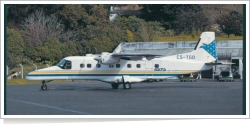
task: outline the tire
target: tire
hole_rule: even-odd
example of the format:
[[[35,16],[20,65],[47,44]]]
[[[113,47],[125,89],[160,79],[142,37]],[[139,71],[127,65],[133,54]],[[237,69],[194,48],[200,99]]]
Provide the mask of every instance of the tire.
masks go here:
[[[120,84],[111,84],[112,88],[114,89],[118,89],[119,85]]]
[[[48,89],[47,86],[48,85],[42,85],[41,88],[41,90],[45,90],[44,91]]]
[[[131,84],[129,83],[125,83],[124,85],[123,83],[123,88],[126,89],[131,89]]]

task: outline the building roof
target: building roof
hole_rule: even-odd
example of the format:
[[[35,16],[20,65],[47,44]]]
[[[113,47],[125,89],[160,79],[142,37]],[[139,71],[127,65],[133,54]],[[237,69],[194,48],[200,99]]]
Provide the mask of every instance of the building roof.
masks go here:
[[[113,53],[141,53],[154,54],[167,56],[184,53],[192,51],[194,49],[197,42],[195,41],[185,41],[181,42],[129,42],[125,43],[125,42],[119,44],[115,50],[114,49]],[[218,58],[225,58],[238,57],[242,57],[243,55],[243,47],[242,40],[235,40],[233,41],[221,41],[217,42],[217,50]]]

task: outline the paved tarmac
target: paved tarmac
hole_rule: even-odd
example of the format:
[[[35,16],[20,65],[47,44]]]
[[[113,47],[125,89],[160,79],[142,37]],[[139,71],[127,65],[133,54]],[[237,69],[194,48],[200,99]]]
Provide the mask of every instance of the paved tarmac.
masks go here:
[[[177,80],[169,80],[162,82],[153,82],[132,84],[132,89],[128,90],[123,89],[122,85],[116,90],[112,89],[110,84],[96,81],[84,81],[84,83],[77,82],[61,83],[48,83],[49,91],[44,91],[40,90],[40,84],[14,85],[8,85],[6,93],[6,111],[7,115],[242,115],[243,107],[243,95],[242,81],[230,82],[218,82],[214,80],[203,80],[205,79],[194,82],[180,82]]]

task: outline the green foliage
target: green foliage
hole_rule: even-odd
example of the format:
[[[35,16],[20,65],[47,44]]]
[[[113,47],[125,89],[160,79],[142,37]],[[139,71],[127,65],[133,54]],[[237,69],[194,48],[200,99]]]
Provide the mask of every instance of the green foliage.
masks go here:
[[[164,35],[165,34],[164,29],[159,22],[150,22],[152,21],[146,22],[145,20],[138,18],[134,16],[130,16],[127,18],[128,17],[123,17],[116,20],[118,22],[115,22],[116,27],[118,27],[122,29],[122,34],[125,34],[125,40],[129,42],[128,37],[129,32],[126,30],[129,30],[132,34],[133,32],[133,41],[142,42],[147,41],[151,41],[153,38]]]
[[[61,52],[65,50],[62,50],[62,46],[63,47],[61,42],[56,38],[47,38],[46,42],[45,43],[43,48],[47,50],[44,50],[48,52],[45,52],[50,54],[47,55],[43,55],[48,58],[44,58],[48,60],[41,60],[44,61],[50,61],[52,65],[53,64],[57,64],[63,57],[63,53]]]
[[[208,20],[204,14],[202,9],[200,5],[194,4],[161,4],[157,5],[153,4],[149,5],[146,4],[141,6],[145,7],[142,9],[144,13],[143,18],[149,21],[158,21],[167,29],[173,29],[177,35],[181,33],[181,32],[185,32],[189,34],[194,30],[199,30],[200,28],[203,32],[209,23]]]
[[[109,13],[110,5],[86,4],[79,5],[75,4],[59,4],[51,5],[41,4],[14,5],[7,5],[8,12],[7,15],[8,20],[7,39],[7,64],[12,68],[16,66],[20,63],[27,65],[34,63],[54,65],[63,58],[67,56],[78,55],[83,55],[89,53],[111,52],[121,42],[145,42],[150,41],[187,40],[196,40],[202,31],[213,28],[208,20],[211,14],[204,14],[203,5],[193,4],[154,4],[148,5],[146,4],[140,5],[144,14],[139,16],[119,16],[113,23],[108,19]],[[223,30],[222,31],[228,34],[242,35],[242,14],[234,12],[230,12],[229,16],[221,16],[219,22],[227,21],[227,24],[219,23],[221,28],[230,26],[234,28],[234,32]],[[127,5],[112,5],[121,7]]]
[[[241,35],[243,34],[243,15],[240,13],[236,11],[230,11],[230,13],[229,14],[221,15],[216,21],[219,25],[219,27],[222,31],[228,35],[228,38],[230,34]]]
[[[30,49],[31,53],[31,58],[36,62],[41,62],[45,64],[47,63],[51,64],[55,64],[63,58],[63,55],[62,50],[63,46],[61,42],[56,38],[47,38],[46,43],[45,41],[44,45],[41,45]]]
[[[98,39],[94,39],[89,41],[88,44],[91,48],[91,52],[94,53],[109,52],[111,52],[115,45],[114,44],[110,39],[111,38],[104,36],[99,37]]]
[[[70,42],[63,43],[62,46],[61,50],[62,52],[62,57],[65,57],[74,55],[78,55],[77,44],[73,42],[70,41]]]
[[[147,22],[147,31],[149,36],[149,40],[151,41],[155,38],[157,37],[166,35],[166,32],[164,27],[162,27],[160,23],[155,21],[151,21]]]
[[[134,38],[134,37],[133,33],[129,30],[128,29],[126,30],[127,36],[127,40],[128,42],[132,42]]]
[[[64,5],[56,5],[60,7],[60,8],[56,14],[57,14],[60,20],[62,20],[63,24],[64,24],[66,29],[69,30],[67,29],[73,30],[74,28],[74,30],[82,28],[88,23],[88,17],[87,13],[86,13],[84,8],[80,5],[74,4],[68,4]]]
[[[23,53],[25,44],[24,43],[22,36],[19,33],[19,32],[14,29],[8,28],[7,29],[7,41],[6,43],[8,56],[7,54],[7,61],[8,59],[7,65],[12,68],[17,65],[21,63],[22,63],[22,59],[24,55]]]

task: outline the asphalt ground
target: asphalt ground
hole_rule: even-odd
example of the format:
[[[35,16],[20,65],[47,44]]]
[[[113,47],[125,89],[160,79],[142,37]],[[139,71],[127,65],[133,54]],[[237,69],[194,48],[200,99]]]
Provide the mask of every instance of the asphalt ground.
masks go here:
[[[234,82],[218,82],[214,80],[205,80],[203,79],[196,82],[181,82],[178,80],[169,80],[162,82],[152,82],[132,84],[132,88],[129,90],[124,90],[121,84],[118,90],[112,89],[110,84],[97,81],[85,81],[82,83],[78,82],[58,83],[47,83],[49,91],[44,91],[40,90],[41,84],[11,85],[7,85],[6,96],[6,107],[5,105],[6,115],[242,115],[243,111],[243,94],[242,81],[238,80]]]

